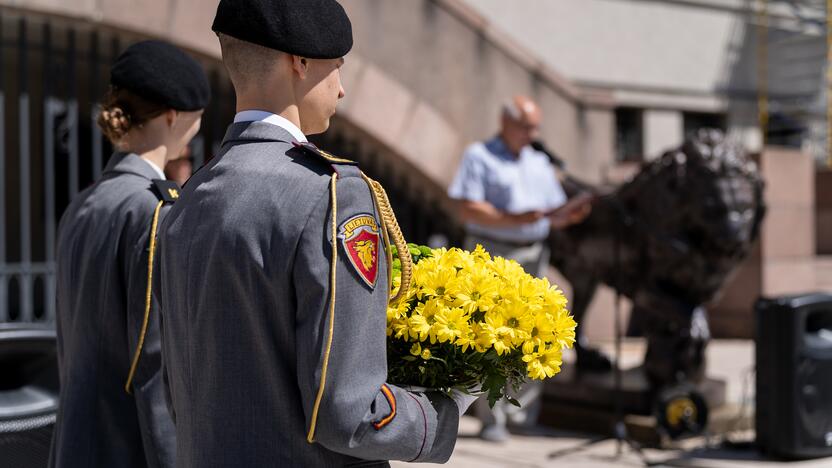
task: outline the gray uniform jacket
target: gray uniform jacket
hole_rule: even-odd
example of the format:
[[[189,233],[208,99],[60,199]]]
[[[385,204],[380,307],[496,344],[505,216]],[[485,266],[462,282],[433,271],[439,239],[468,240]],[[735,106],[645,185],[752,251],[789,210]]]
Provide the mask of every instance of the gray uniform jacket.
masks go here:
[[[221,153],[191,178],[160,231],[163,359],[177,433],[177,465],[181,467],[300,467],[387,466],[387,459],[446,462],[454,447],[459,419],[456,404],[445,396],[411,393],[386,383],[386,342],[387,264],[381,254],[375,288],[362,281],[339,243],[333,335],[325,388],[317,417],[315,444],[306,440],[321,379],[329,324],[331,243],[330,184],[334,168],[325,159],[292,144],[296,140],[284,129],[264,122],[233,123],[225,137]],[[376,215],[370,192],[356,166],[337,166],[337,226],[356,215]]]
[[[133,394],[127,394],[124,387],[144,316],[147,279],[148,243],[153,213],[160,198],[150,182],[159,175],[135,154],[115,154],[98,182],[82,192],[70,203],[59,224],[57,251],[57,326],[60,381],[60,406],[53,438],[50,465],[54,467],[171,467],[175,457],[175,431],[165,403],[161,378],[161,345],[158,330],[158,311],[153,307],[141,358],[133,382]]]

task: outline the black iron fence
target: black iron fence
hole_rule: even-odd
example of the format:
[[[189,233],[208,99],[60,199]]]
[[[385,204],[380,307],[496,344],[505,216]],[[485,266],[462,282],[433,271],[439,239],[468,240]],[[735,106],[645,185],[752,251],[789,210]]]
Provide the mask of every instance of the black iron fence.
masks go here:
[[[58,220],[72,197],[95,180],[100,174],[112,149],[95,124],[98,102],[105,92],[109,77],[109,65],[125,46],[143,37],[83,22],[51,18],[0,8],[0,322],[52,322],[55,312],[55,236]],[[202,130],[192,144],[192,154],[196,168],[218,148],[234,107],[233,98],[220,66],[215,60],[203,59],[211,78],[215,99],[205,114]]]
[[[144,37],[82,21],[40,16],[0,7],[0,323],[53,322],[55,314],[55,233],[60,216],[74,195],[92,183],[100,174],[112,149],[95,124],[98,102],[105,92],[109,77],[109,65],[125,46]],[[460,230],[441,204],[441,194],[426,189],[412,173],[402,168],[382,147],[335,118],[333,130],[315,140],[332,152],[358,161],[365,172],[385,185],[407,240],[420,243],[441,242],[460,243]],[[212,85],[213,99],[203,118],[201,131],[191,144],[195,169],[218,150],[227,124],[232,120],[235,98],[219,61],[203,57]]]

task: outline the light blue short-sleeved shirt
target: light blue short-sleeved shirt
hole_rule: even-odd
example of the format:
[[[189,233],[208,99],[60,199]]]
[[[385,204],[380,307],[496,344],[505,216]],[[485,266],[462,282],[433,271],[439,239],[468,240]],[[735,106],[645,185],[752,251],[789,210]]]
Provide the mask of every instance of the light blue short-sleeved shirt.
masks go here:
[[[473,144],[466,149],[459,169],[448,191],[450,197],[457,200],[480,201],[488,202],[500,210],[514,214],[535,210],[548,211],[559,207],[567,201],[566,195],[547,156],[527,146],[522,149],[518,158],[511,154],[499,136],[490,140]],[[537,241],[547,238],[551,224],[546,217],[536,222],[514,227],[496,227],[470,223],[465,224],[469,233],[493,239],[515,242]]]

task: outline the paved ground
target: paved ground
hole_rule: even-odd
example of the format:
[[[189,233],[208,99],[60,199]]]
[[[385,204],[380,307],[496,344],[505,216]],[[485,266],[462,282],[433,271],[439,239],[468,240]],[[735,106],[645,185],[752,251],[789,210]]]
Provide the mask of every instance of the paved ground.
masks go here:
[[[466,415],[461,422],[459,439],[454,454],[446,466],[454,468],[490,468],[505,467],[520,468],[543,467],[592,468],[644,466],[638,455],[626,448],[622,456],[616,457],[616,441],[602,442],[585,449],[572,452],[570,450],[592,440],[593,436],[542,429],[526,435],[515,434],[510,441],[504,444],[487,443],[475,437],[480,427],[478,420]],[[672,450],[646,450],[645,455],[653,466],[719,468],[736,468],[782,466],[792,468],[832,468],[832,458],[808,461],[784,463],[767,460],[746,444],[735,444],[737,448],[718,447],[718,441],[714,439],[712,448],[706,448],[706,441],[702,438],[688,441]],[[753,343],[748,341],[713,341],[708,351],[711,375],[728,379],[728,400],[733,403],[748,402],[749,409],[753,408]],[[624,347],[624,359],[625,367],[638,364],[643,349],[643,343],[629,340]],[[745,432],[732,434],[732,440],[742,442],[753,441],[753,433]],[[393,467],[400,468],[415,466],[437,466],[415,464],[393,463]],[[549,454],[558,451],[567,451],[561,457],[550,459]]]

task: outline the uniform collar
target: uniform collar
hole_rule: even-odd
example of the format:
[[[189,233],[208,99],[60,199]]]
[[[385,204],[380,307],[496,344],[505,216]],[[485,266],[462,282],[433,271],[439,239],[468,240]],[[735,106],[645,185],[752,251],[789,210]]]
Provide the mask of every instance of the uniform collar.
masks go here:
[[[259,110],[244,110],[237,113],[234,119],[234,123],[247,122],[263,122],[280,127],[290,133],[296,141],[302,142],[306,142],[307,138],[299,128],[293,123],[287,119],[279,115],[270,112]]]
[[[146,161],[134,153],[114,153],[111,157],[105,169],[105,173],[111,172],[114,173],[129,173],[143,177],[149,180],[160,179],[158,172]]]
[[[163,170],[153,162],[146,159],[140,158],[150,166],[156,173],[158,177],[157,178],[162,180],[166,180],[166,177]]]
[[[288,143],[299,142],[290,132],[282,127],[259,121],[244,121],[231,124],[227,130],[222,144],[225,145],[232,142],[249,141],[280,141]]]

